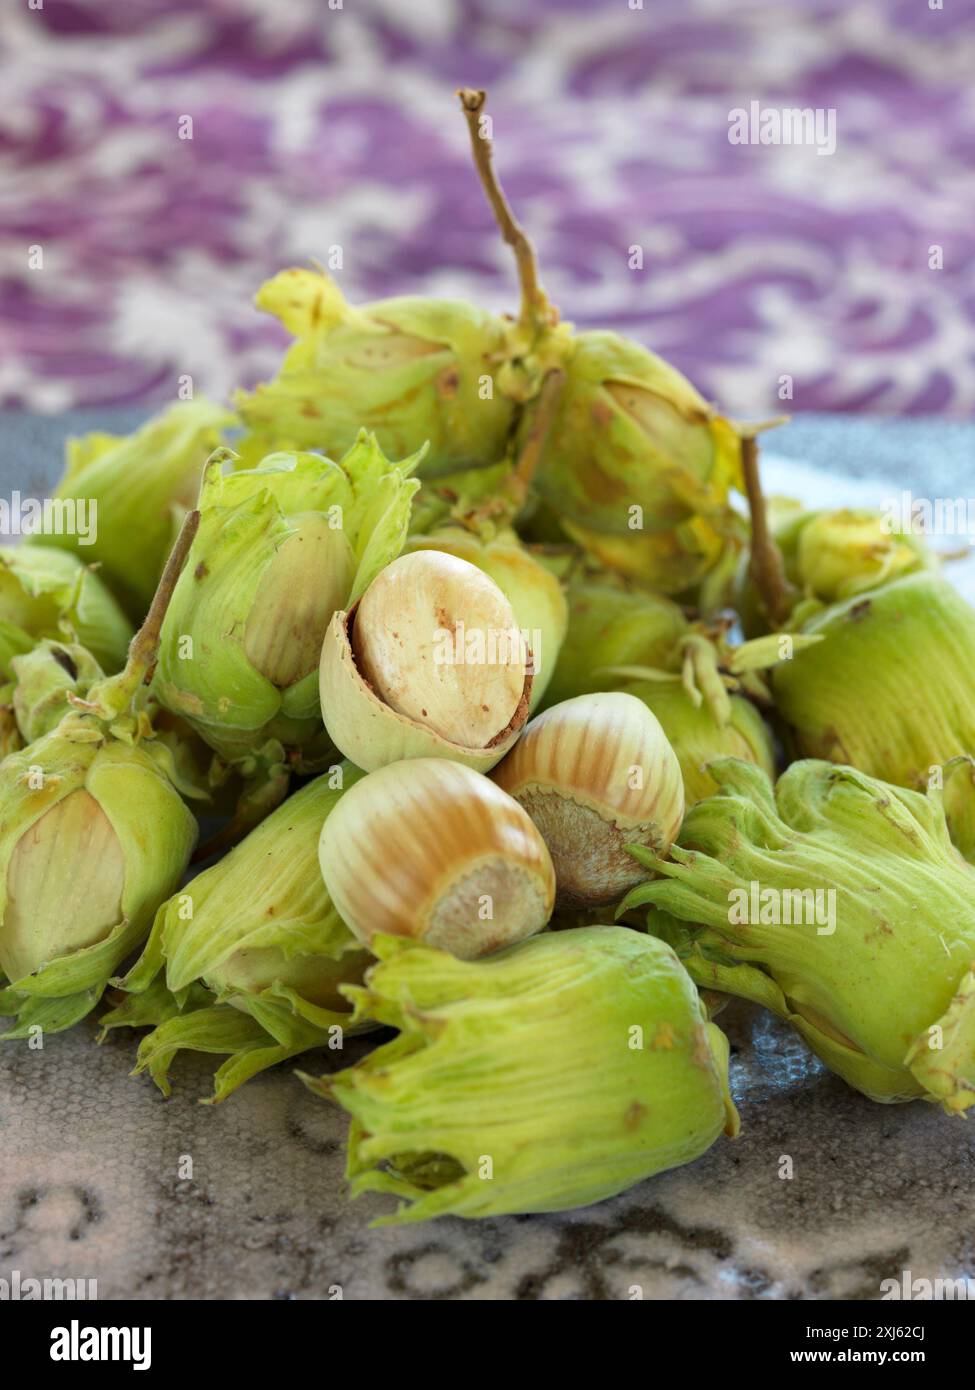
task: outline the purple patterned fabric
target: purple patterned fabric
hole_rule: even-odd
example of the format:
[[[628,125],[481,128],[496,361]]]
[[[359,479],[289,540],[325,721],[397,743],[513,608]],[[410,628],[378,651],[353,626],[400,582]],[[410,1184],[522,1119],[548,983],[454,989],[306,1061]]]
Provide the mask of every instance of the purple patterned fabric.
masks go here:
[[[1,131],[0,402],[39,410],[173,399],[180,374],[191,373],[197,389],[217,397],[273,372],[285,337],[250,306],[253,290],[278,268],[343,250],[342,284],[352,300],[396,293],[470,295],[497,309],[516,305],[513,271],[470,168],[456,85],[488,86],[497,157],[509,195],[539,247],[546,285],[568,319],[626,331],[668,357],[733,415],[778,412],[780,376],[795,379],[789,408],[970,414],[975,405],[975,101],[975,2],[965,0],[801,0],[565,0],[421,0],[242,0],[16,0],[4,9]],[[813,147],[729,143],[729,111],[755,101],[766,107],[836,108],[836,152],[823,158]],[[943,247],[943,269],[930,269],[931,246]],[[629,268],[631,246],[643,248],[643,269]],[[43,268],[30,268],[30,247],[41,247]],[[178,138],[184,116],[192,117],[192,139]]]

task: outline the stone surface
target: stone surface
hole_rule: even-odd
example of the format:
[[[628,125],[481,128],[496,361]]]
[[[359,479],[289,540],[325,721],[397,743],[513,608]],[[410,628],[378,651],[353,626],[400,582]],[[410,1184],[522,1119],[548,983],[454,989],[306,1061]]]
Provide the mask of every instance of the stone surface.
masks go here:
[[[738,1141],[721,1140],[695,1165],[651,1179],[616,1200],[573,1214],[369,1229],[370,1219],[390,1209],[390,1199],[371,1195],[349,1205],[343,1183],[344,1116],[306,1091],[286,1067],[255,1079],[219,1108],[196,1103],[208,1090],[211,1060],[183,1055],[174,1068],[175,1095],[165,1102],[146,1078],[129,1079],[135,1045],[119,1033],[98,1047],[92,1021],[34,1051],[19,1043],[0,1047],[0,1276],[96,1278],[100,1298],[326,1298],[339,1286],[345,1298],[591,1299],[644,1298],[878,1298],[883,1278],[975,1276],[975,1234],[969,1208],[975,1174],[974,1129],[921,1103],[891,1108],[870,1103],[824,1071],[787,1027],[736,1002],[719,1019],[733,1042],[732,1086],[743,1124]],[[887,479],[925,495],[952,495],[969,485],[975,428],[807,419],[778,436],[777,455],[844,469],[850,477]],[[0,496],[15,487],[40,494],[56,475],[65,422],[6,417]],[[822,501],[858,500],[857,484],[781,462],[769,467],[776,486],[814,487]],[[340,1061],[328,1053],[308,1059],[305,1069],[322,1072]],[[779,1177],[783,1155],[793,1161],[793,1178]]]

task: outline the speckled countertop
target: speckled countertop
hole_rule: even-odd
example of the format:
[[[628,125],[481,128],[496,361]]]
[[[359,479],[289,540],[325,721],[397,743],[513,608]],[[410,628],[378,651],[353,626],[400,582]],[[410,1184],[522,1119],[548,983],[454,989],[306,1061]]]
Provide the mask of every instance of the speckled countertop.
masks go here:
[[[975,1275],[975,1128],[921,1103],[893,1108],[872,1104],[829,1075],[785,1026],[735,1001],[720,1018],[733,1043],[732,1086],[743,1124],[738,1141],[720,1141],[696,1164],[651,1179],[611,1202],[572,1214],[368,1229],[369,1219],[389,1208],[390,1199],[371,1195],[349,1205],[343,1187],[344,1115],[307,1092],[286,1068],[262,1075],[216,1109],[195,1103],[207,1092],[210,1059],[183,1054],[175,1066],[173,1099],[164,1102],[146,1078],[128,1079],[134,1047],[123,1033],[96,1047],[93,1022],[48,1040],[42,1052],[14,1043],[0,1048],[0,1276],[96,1278],[99,1298],[326,1298],[339,1287],[345,1298],[593,1299],[643,1298],[879,1298],[881,1279]],[[889,482],[929,497],[975,493],[975,426],[806,418],[777,434],[769,482],[830,505],[886,497]],[[41,494],[58,473],[62,435],[95,424],[94,420],[37,420],[2,416],[2,493]],[[132,420],[100,416],[99,426],[125,428]],[[827,476],[786,462],[788,458],[831,470]],[[308,1070],[339,1064],[324,1053]],[[781,1177],[783,1155],[792,1159],[792,1178]]]

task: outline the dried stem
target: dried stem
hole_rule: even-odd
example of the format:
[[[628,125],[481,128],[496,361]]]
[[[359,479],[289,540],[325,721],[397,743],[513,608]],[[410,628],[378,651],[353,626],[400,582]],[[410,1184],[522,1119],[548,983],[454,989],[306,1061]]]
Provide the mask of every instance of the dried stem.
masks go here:
[[[769,530],[765,499],[760,480],[758,457],[759,453],[757,440],[753,434],[744,434],[741,441],[744,480],[751,518],[751,544],[749,572],[770,620],[777,626],[785,622],[791,610],[792,589],[786,578],[782,556]]]
[[[163,623],[171,598],[200,523],[200,512],[195,510],[187,514],[160,579],[147,615],[141,627],[131,641],[125,666],[118,674],[105,678],[91,687],[85,700],[68,692],[66,702],[82,713],[95,716],[104,721],[110,721],[134,705],[140,686],[149,684],[154,673]]]
[[[545,376],[533,410],[531,424],[521,448],[515,468],[513,481],[523,500],[530,487],[553,421],[558,402],[566,381],[565,371],[554,367]]]
[[[551,322],[551,308],[544,291],[539,284],[536,254],[532,243],[517,221],[499,183],[493,162],[493,142],[483,133],[482,119],[486,98],[486,91],[464,88],[457,92],[468,126],[473,157],[480,179],[504,240],[514,250],[522,295],[520,322],[527,328],[541,327]]]
[[[162,625],[176,585],[200,524],[200,512],[195,510],[187,514],[164,569],[145,620],[130,645],[126,668],[132,675],[148,684],[152,677],[157,657]]]

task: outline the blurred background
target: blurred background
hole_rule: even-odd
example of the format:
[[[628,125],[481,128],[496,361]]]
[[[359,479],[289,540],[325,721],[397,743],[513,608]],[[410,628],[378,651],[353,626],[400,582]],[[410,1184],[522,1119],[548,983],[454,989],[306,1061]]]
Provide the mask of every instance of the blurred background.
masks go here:
[[[669,358],[732,415],[817,410],[968,417],[975,401],[975,2],[964,0],[798,0],[512,0],[341,0],[125,0],[18,0],[4,10],[0,128],[0,404],[49,414],[81,407],[152,407],[173,400],[180,374],[191,373],[197,390],[218,398],[273,373],[286,337],[251,306],[257,285],[281,267],[343,251],[339,280],[352,300],[401,293],[471,296],[496,309],[517,306],[514,273],[469,164],[465,127],[452,92],[459,84],[488,87],[498,163],[510,199],[538,245],[546,286],[569,320],[623,330]],[[836,149],[729,144],[729,111],[757,100],[764,106],[836,108]],[[793,399],[778,398],[781,376],[793,378]],[[930,269],[931,246],[942,247],[943,269]],[[31,268],[29,247],[42,247],[43,268]]]

